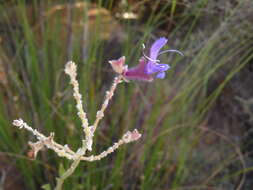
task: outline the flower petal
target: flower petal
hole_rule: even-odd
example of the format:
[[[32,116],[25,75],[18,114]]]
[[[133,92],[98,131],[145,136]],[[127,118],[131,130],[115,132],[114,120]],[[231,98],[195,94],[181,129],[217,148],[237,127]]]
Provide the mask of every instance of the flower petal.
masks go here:
[[[148,74],[146,71],[146,67],[147,63],[145,59],[143,58],[142,57],[139,61],[139,63],[136,67],[132,68],[129,69],[122,74],[123,75],[125,79],[130,80],[135,80],[152,81],[153,79],[153,75]]]
[[[166,44],[168,40],[164,37],[160,38],[153,43],[150,50],[150,58],[154,60],[156,60],[157,57],[161,48]]]
[[[167,71],[170,67],[170,66],[166,64],[162,64],[152,63],[148,62],[147,67],[147,72],[148,74],[152,74],[158,72],[162,72]]]
[[[165,72],[159,72],[156,76],[156,78],[160,78],[161,79],[165,78],[165,74],[166,76]]]
[[[149,60],[147,66],[147,73],[150,74],[155,73],[153,72],[157,72],[153,70],[155,69],[154,66],[156,63],[154,61],[150,61],[152,60],[156,60],[158,55],[159,55],[159,52],[163,46],[167,43],[168,40],[164,37],[160,38],[153,43],[150,50],[150,56],[149,54],[151,60]]]
[[[156,64],[155,66],[157,70],[161,72],[166,71],[171,67],[167,64]]]

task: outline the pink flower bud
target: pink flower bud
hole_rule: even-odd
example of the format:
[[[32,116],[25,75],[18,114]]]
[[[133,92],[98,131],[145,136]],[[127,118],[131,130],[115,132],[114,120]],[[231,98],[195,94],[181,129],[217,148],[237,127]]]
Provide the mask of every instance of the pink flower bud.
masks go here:
[[[138,131],[136,128],[135,130],[131,132],[131,137],[132,141],[136,141],[137,140],[142,136]]]
[[[127,66],[125,66],[125,56],[120,57],[119,59],[115,60],[110,60],[109,62],[111,65],[114,71],[119,74],[122,74],[125,69],[126,71]]]
[[[128,131],[123,137],[124,142],[127,143],[138,140],[142,135],[139,133],[137,129],[135,129],[135,130],[131,132],[132,131]]]

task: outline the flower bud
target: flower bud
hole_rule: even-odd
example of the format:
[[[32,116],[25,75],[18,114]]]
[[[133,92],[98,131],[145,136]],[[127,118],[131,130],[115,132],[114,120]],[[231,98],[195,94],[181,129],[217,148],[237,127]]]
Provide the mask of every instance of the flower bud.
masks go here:
[[[125,69],[126,69],[125,62],[125,56],[120,57],[119,59],[115,60],[110,60],[109,62],[111,65],[114,71],[119,74],[122,74]]]

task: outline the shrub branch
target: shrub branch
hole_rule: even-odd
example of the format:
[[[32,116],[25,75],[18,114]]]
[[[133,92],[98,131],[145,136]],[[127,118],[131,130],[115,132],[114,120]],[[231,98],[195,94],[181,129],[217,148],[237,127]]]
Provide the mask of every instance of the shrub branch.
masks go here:
[[[68,145],[62,145],[54,141],[54,134],[52,131],[48,137],[39,132],[38,130],[34,129],[21,119],[14,120],[12,124],[20,129],[24,129],[30,132],[36,137],[37,141],[35,142],[29,142],[29,146],[31,147],[31,151],[30,151],[34,158],[36,158],[38,152],[44,148],[50,149],[54,151],[59,157],[64,157],[68,159],[73,161],[69,169],[58,178],[56,178],[57,184],[54,190],[58,190],[62,189],[63,184],[66,179],[71,176],[81,161],[88,161],[90,162],[100,160],[116,150],[122,145],[128,143],[138,140],[142,135],[136,130],[126,132],[119,141],[115,143],[110,147],[108,149],[97,155],[92,155],[87,157],[85,156],[86,150],[92,151],[93,137],[94,133],[98,126],[99,122],[104,116],[104,112],[113,96],[115,91],[118,84],[121,83],[123,78],[122,75],[115,77],[114,81],[110,89],[106,92],[105,99],[100,110],[97,112],[96,119],[93,125],[89,126],[87,115],[83,109],[82,100],[82,96],[79,91],[79,84],[76,78],[77,76],[77,65],[71,61],[66,64],[65,69],[65,73],[70,76],[70,83],[73,87],[73,96],[76,101],[77,114],[82,122],[82,126],[85,137],[82,141],[82,145],[76,152],[70,149]]]

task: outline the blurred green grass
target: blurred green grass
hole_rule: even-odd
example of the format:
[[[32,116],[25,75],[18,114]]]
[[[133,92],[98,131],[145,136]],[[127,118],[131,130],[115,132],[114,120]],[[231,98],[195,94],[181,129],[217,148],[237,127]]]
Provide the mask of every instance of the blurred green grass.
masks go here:
[[[252,166],[246,170],[244,160],[233,144],[218,135],[214,135],[220,141],[212,141],[212,130],[205,127],[208,114],[228,83],[252,60],[253,53],[252,38],[253,30],[252,23],[248,17],[253,8],[249,0],[240,1],[229,6],[206,0],[199,0],[195,2],[173,1],[114,1],[82,1],[86,6],[75,7],[75,1],[21,1],[4,2],[0,4],[1,16],[1,50],[0,61],[3,65],[6,82],[1,84],[0,125],[0,148],[2,157],[7,157],[18,170],[15,181],[22,181],[24,189],[37,189],[42,185],[48,183],[54,185],[54,180],[60,168],[67,168],[71,162],[56,156],[52,151],[42,152],[36,160],[32,161],[24,156],[28,150],[27,142],[34,138],[25,131],[19,131],[11,126],[12,120],[21,117],[32,126],[45,134],[55,132],[56,141],[64,144],[68,144],[74,149],[81,145],[80,122],[77,117],[68,79],[63,73],[64,65],[70,58],[78,64],[80,86],[89,118],[93,121],[96,112],[103,100],[105,91],[109,88],[114,74],[107,61],[125,55],[130,67],[135,65],[141,55],[141,43],[149,44],[159,36],[169,37],[169,47],[178,49],[185,53],[185,57],[171,55],[162,57],[163,61],[169,63],[172,67],[165,80],[157,80],[152,83],[132,82],[119,85],[115,96],[108,109],[104,120],[100,125],[96,136],[94,153],[99,153],[118,139],[128,129],[138,128],[143,134],[142,140],[131,145],[127,145],[101,161],[92,163],[82,162],[72,177],[67,180],[64,189],[180,189],[206,189],[213,187],[217,189],[232,189],[241,188],[240,184],[245,178],[244,174],[251,171]],[[138,16],[137,20],[124,19],[120,16],[126,12],[135,12]],[[209,83],[218,80],[218,85],[211,88]],[[211,143],[205,142],[206,138],[211,138]],[[219,17],[214,16],[222,9]]]

